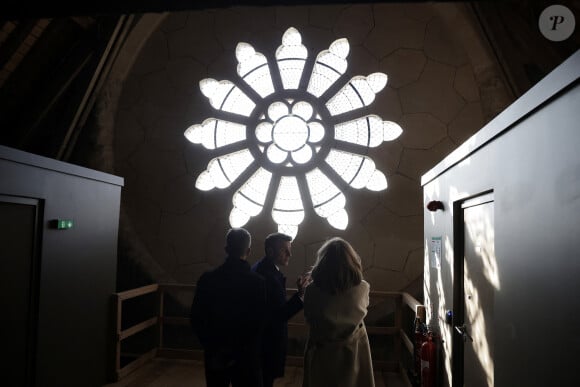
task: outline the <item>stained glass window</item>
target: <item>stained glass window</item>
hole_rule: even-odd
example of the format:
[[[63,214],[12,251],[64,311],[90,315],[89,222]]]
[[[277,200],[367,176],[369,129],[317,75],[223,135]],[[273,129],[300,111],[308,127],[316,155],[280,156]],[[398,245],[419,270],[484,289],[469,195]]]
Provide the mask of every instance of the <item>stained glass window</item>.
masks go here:
[[[267,203],[271,203],[271,214],[280,231],[295,237],[308,210],[323,218],[334,228],[344,230],[348,225],[348,215],[345,209],[346,198],[341,188],[347,185],[356,189],[383,190],[387,188],[386,177],[366,154],[365,148],[379,146],[385,141],[395,140],[402,132],[401,126],[391,121],[384,121],[378,115],[363,115],[347,121],[340,118],[343,113],[356,111],[371,105],[376,96],[387,84],[387,76],[382,73],[346,78],[347,60],[350,49],[347,38],[336,39],[308,65],[308,50],[302,43],[302,36],[296,28],[289,28],[283,35],[281,43],[275,53],[275,63],[269,63],[265,55],[256,51],[249,43],[241,42],[236,47],[238,81],[206,79],[200,80],[200,89],[216,112],[216,117],[191,126],[185,132],[185,137],[194,144],[200,144],[210,150],[220,151],[228,146],[238,149],[225,151],[208,162],[206,170],[197,177],[196,187],[201,190],[237,188],[233,194],[230,221],[231,227],[241,227],[260,214]],[[303,195],[309,195],[312,209],[305,208]],[[280,77],[273,77],[271,71],[277,71]],[[275,197],[267,201],[270,190]],[[241,88],[237,82],[244,82],[247,86]],[[336,174],[324,173],[331,168]],[[241,175],[250,176],[242,182]],[[278,185],[271,191],[270,184]]]

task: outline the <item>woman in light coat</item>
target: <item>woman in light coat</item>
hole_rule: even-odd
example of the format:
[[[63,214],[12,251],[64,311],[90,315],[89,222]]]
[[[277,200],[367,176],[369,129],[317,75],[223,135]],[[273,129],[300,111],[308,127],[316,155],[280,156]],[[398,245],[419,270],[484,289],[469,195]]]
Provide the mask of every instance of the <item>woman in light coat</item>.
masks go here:
[[[303,387],[374,387],[374,381],[370,348],[366,329],[363,321],[369,304],[369,284],[363,280],[361,261],[358,255],[348,242],[338,237],[329,240],[319,249],[316,262],[311,272],[312,282],[306,289],[304,296],[304,315],[310,329],[304,357],[304,372]]]

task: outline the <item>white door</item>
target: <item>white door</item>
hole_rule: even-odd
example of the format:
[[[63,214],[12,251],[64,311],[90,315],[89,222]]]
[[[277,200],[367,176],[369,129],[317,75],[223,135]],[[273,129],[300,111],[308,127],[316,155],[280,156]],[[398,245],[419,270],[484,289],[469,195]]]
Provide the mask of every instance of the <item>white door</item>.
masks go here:
[[[462,324],[455,327],[463,344],[463,387],[494,387],[494,361],[493,357],[494,341],[493,329],[494,313],[494,296],[499,280],[494,245],[494,204],[492,194],[486,194],[464,202],[462,206],[464,225],[463,297],[464,303]]]

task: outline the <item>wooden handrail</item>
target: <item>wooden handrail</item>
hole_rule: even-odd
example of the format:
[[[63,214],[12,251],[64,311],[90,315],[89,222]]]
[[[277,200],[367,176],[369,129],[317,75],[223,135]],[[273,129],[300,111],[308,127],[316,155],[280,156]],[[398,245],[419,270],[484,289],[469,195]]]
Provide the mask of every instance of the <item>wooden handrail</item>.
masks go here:
[[[417,300],[409,294],[405,292],[402,292],[403,302],[413,310],[415,311],[417,308],[418,307],[423,305]]]
[[[411,341],[406,334],[402,328],[400,331],[400,336],[407,349],[409,353],[413,354],[414,349],[414,345]]]
[[[153,285],[148,285],[141,287],[121,292],[115,294],[118,299],[122,300],[126,300],[158,291],[160,285],[156,284],[151,284]]]
[[[135,325],[125,330],[121,331],[118,335],[118,339],[121,340],[125,339],[152,326],[156,325],[159,321],[159,317],[153,317],[149,319]]]
[[[124,367],[118,369],[116,374],[118,380],[125,376],[137,369],[142,365],[155,357],[157,353],[157,349],[152,349],[139,357],[135,360]]]
[[[115,374],[119,380],[145,362],[155,356],[171,354],[171,357],[184,356],[188,358],[200,355],[194,350],[165,348],[163,344],[163,328],[164,324],[184,326],[189,325],[191,320],[187,317],[164,316],[164,297],[166,292],[181,291],[194,293],[196,285],[186,284],[175,284],[166,283],[162,284],[154,284],[113,294],[116,301],[117,318],[116,335],[116,365]],[[378,361],[374,362],[377,369],[384,369],[392,371],[401,371],[401,349],[405,348],[412,356],[414,349],[413,341],[407,335],[402,325],[404,306],[409,307],[414,314],[424,317],[424,306],[408,293],[392,291],[370,291],[370,298],[395,299],[394,326],[367,326],[367,330],[370,334],[377,335],[397,336],[394,342],[395,357],[398,361],[398,366],[389,361]],[[156,292],[158,296],[158,315],[136,324],[123,330],[121,326],[122,318],[122,303],[127,300]],[[121,348],[121,341],[156,324],[158,328],[158,338],[157,347],[147,352],[122,368],[120,364]],[[288,326],[292,331],[307,332],[307,326],[305,322],[289,321]],[[298,291],[294,288],[288,288],[287,293],[289,297]],[[299,363],[299,357],[292,357],[292,363]]]
[[[116,335],[115,356],[115,375],[118,380],[132,371],[149,359],[154,357],[156,353],[156,349],[151,350],[124,367],[121,367],[121,341],[158,323],[158,317],[154,317],[150,319],[137,324],[122,331],[122,314],[123,310],[122,305],[124,301],[145,295],[158,292],[159,288],[158,284],[152,284],[141,287],[120,292],[114,294],[116,307],[116,327],[115,331]]]

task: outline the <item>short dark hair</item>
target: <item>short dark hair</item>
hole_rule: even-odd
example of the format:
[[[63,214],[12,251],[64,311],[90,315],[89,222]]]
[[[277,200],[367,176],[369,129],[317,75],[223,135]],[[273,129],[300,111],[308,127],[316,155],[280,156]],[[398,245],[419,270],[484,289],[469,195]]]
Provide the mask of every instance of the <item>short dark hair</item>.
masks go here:
[[[277,232],[276,233],[272,233],[267,236],[265,240],[264,245],[266,256],[268,248],[275,249],[277,245],[281,242],[292,241],[292,237],[286,234],[285,234]]]
[[[361,283],[363,278],[361,261],[359,256],[351,245],[346,240],[336,237],[329,240],[318,250],[316,262],[311,273],[314,284],[321,289],[333,294],[341,293],[348,289]]]
[[[242,228],[231,228],[226,235],[226,242],[225,251],[229,257],[234,257],[238,258],[242,256],[246,253],[247,249],[251,247],[251,235],[246,229]]]

